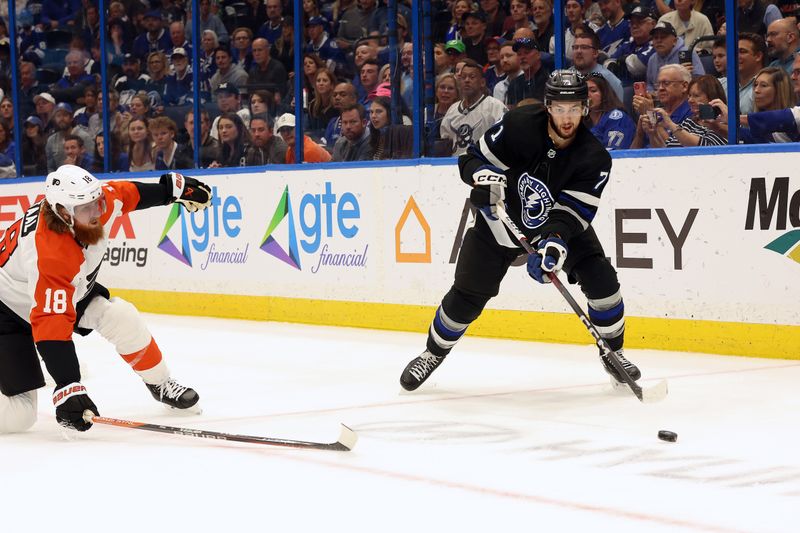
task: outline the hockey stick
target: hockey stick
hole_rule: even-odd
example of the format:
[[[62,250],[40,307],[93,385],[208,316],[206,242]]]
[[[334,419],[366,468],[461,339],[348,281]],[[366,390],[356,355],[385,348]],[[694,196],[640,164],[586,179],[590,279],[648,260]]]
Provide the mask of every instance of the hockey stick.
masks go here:
[[[650,403],[660,401],[666,397],[668,389],[666,380],[662,380],[651,388],[644,389],[628,374],[605,339],[600,334],[598,330],[591,322],[569,291],[554,273],[545,273],[564,298],[595,340],[596,345],[600,348],[623,378],[623,380],[638,399],[643,402]],[[528,254],[536,253],[525,236],[511,219],[502,204],[496,204],[496,214],[504,224],[514,235]]]
[[[339,438],[335,443],[324,443],[255,436],[241,435],[155,424],[123,420],[92,415],[91,411],[84,411],[84,420],[91,423],[108,425],[125,428],[210,439],[276,446],[322,450],[351,451],[357,442],[357,434],[342,423]]]

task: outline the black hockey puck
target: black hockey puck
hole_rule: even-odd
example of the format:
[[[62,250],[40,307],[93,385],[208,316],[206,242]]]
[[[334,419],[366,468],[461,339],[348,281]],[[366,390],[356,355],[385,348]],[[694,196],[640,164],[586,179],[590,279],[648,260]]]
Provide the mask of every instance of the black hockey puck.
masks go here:
[[[677,438],[677,434],[674,432],[666,430],[660,430],[658,433],[658,438],[661,440],[671,442],[676,442]]]

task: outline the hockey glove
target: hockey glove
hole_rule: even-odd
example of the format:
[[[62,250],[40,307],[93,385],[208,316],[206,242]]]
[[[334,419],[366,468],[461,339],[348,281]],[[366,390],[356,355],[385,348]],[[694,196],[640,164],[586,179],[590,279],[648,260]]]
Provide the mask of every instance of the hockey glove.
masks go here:
[[[204,209],[210,206],[212,197],[211,190],[207,185],[196,179],[174,172],[170,172],[161,176],[161,183],[169,189],[171,186],[172,201],[180,203],[189,211],[193,212]]]
[[[473,174],[474,187],[470,195],[470,200],[475,207],[483,211],[485,215],[494,220],[497,220],[496,211],[496,205],[505,200],[505,190],[507,182],[504,172],[499,168],[492,166],[480,166]]]
[[[540,283],[549,283],[551,282],[547,273],[557,274],[563,266],[567,255],[567,245],[561,238],[556,235],[551,235],[546,238],[541,240],[537,243],[536,252],[528,256],[527,263],[527,269],[530,276]]]
[[[78,382],[74,382],[69,384],[61,386],[57,385],[53,395],[53,401],[56,411],[56,416],[57,420],[62,426],[80,431],[86,431],[92,426],[92,422],[87,422],[84,418],[84,413],[87,409],[95,416],[99,416],[98,409],[89,397],[84,386]]]

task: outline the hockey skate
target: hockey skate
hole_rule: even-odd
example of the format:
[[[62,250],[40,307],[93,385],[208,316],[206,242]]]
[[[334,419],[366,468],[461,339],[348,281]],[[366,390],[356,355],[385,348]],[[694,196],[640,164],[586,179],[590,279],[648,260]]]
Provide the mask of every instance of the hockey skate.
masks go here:
[[[407,365],[402,374],[400,379],[400,383],[403,388],[408,391],[416,390],[432,373],[443,361],[446,356],[436,356],[427,350],[419,356],[415,358]]]
[[[187,409],[194,406],[199,401],[199,395],[191,388],[180,385],[174,379],[170,378],[161,385],[146,384],[148,389],[156,400],[176,409]]]
[[[622,377],[612,363],[605,353],[601,355],[601,360],[606,371],[611,377],[612,386],[615,388],[622,385],[624,381]],[[634,381],[638,380],[641,376],[641,373],[637,366],[632,363],[624,357],[622,348],[614,352],[621,365]]]

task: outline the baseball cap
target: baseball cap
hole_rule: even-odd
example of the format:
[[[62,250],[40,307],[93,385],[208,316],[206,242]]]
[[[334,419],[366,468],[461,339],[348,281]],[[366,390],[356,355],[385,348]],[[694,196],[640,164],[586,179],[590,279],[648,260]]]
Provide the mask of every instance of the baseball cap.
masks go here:
[[[527,48],[533,50],[540,50],[535,40],[531,38],[527,37],[523,37],[514,40],[514,43],[512,47],[515,52],[522,48]]]
[[[666,32],[672,35],[677,37],[676,31],[672,25],[668,22],[664,21],[659,21],[653,28],[650,32],[651,35],[658,31]]]
[[[215,93],[225,93],[233,95],[239,95],[240,92],[237,86],[232,83],[226,82],[221,83],[215,91]]]
[[[178,55],[186,57],[188,57],[188,55],[186,51],[183,47],[175,47],[172,52],[171,57]]]
[[[123,63],[138,63],[140,59],[132,54],[128,53],[123,56]]]
[[[652,10],[640,5],[638,5],[628,14],[628,18],[632,18],[636,17],[641,18],[650,18],[657,22],[658,18]]]
[[[67,103],[62,102],[62,103],[57,104],[55,108],[55,112],[62,110],[67,112],[71,115],[73,111],[72,107]]]
[[[44,92],[46,93],[41,93],[33,97],[34,104],[38,102],[39,99],[43,99],[53,104],[57,104],[55,99],[51,94]]]
[[[321,16],[312,16],[314,17],[310,17],[307,23],[307,26],[318,25],[326,25],[327,22],[325,18]]]
[[[285,113],[278,118],[275,123],[275,133],[279,133],[282,128],[288,128],[286,127],[295,128],[295,116],[289,113]]]
[[[485,13],[481,11],[474,11],[468,12],[463,14],[461,18],[463,24],[469,17],[476,18],[483,22],[487,22],[487,18]]]
[[[33,115],[26,118],[25,122],[26,126],[28,124],[33,124],[40,127],[41,128],[43,128],[43,124],[40,118],[33,116]]]
[[[161,19],[161,13],[157,10],[152,10],[147,12],[144,16],[144,18],[152,18]]]
[[[445,46],[445,53],[449,50],[454,50],[461,54],[466,53],[466,47],[463,41],[456,39],[454,39],[447,42]]]
[[[507,40],[499,36],[495,36],[488,38],[486,42],[487,46],[490,43],[495,43],[499,46],[501,46],[507,42]]]

